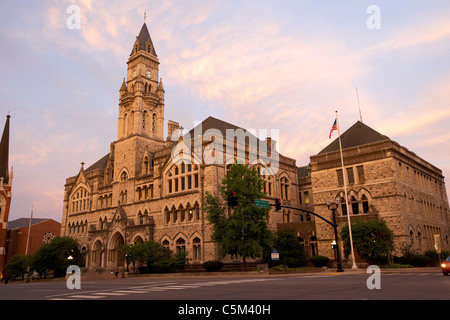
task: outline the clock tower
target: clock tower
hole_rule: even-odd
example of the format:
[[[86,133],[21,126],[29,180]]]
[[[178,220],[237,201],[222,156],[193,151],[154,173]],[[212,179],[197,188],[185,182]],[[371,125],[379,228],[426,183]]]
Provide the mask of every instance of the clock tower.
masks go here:
[[[118,120],[118,129],[117,140],[114,144],[114,181],[122,181],[145,175],[148,171],[145,167],[143,158],[151,162],[151,154],[164,147],[163,129],[164,121],[164,89],[162,81],[159,77],[159,61],[156,51],[146,24],[144,23],[138,36],[137,36],[127,63],[127,77],[123,79],[120,90]]]
[[[144,23],[139,34],[136,38],[132,51],[128,60],[127,77],[123,82],[120,91],[118,133],[118,140],[124,139],[133,135],[140,135],[151,138],[156,140],[163,141],[164,107],[164,90],[162,82],[159,76],[159,65],[160,63],[146,24]]]

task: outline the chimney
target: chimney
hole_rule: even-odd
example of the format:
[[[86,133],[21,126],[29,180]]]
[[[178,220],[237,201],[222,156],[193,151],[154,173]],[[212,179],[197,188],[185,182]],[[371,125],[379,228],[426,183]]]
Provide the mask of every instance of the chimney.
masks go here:
[[[276,145],[276,141],[271,138],[272,137],[267,137],[266,140],[267,145],[268,149],[268,151],[271,150],[269,151],[275,150]]]
[[[171,141],[171,138],[174,131],[180,128],[179,124],[180,123],[169,120],[168,123],[168,135],[166,140],[169,141]]]

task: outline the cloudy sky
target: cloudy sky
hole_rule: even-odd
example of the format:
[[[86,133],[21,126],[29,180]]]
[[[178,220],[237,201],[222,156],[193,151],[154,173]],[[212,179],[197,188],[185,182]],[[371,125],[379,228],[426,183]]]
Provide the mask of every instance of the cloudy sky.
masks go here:
[[[126,62],[143,23],[143,13],[147,10],[147,24],[160,61],[160,72],[166,92],[165,119],[177,121],[186,129],[191,129],[195,122],[212,116],[245,128],[279,130],[278,151],[297,160],[298,166],[308,164],[309,158],[330,143],[328,136],[337,109],[342,132],[360,119],[356,90],[358,86],[363,122],[401,144],[444,171],[444,176],[450,176],[450,29],[450,4],[449,0],[415,1],[372,1],[228,0],[117,1],[107,0],[77,0],[65,1],[49,0],[45,1],[2,1],[0,5],[0,116],[1,131],[9,110],[11,115],[10,165],[14,166],[13,199],[10,220],[28,216],[34,205],[34,217],[46,217],[61,221],[65,179],[78,173],[82,160],[88,166],[108,153],[110,143],[116,139],[119,89],[126,72]],[[77,14],[67,9],[72,5],[79,7],[79,29],[67,26]]]

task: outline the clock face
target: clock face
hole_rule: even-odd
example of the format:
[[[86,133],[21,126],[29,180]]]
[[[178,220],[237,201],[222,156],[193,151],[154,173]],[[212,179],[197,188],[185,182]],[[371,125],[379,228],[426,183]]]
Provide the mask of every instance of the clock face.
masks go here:
[[[133,72],[132,76],[135,77],[136,77],[136,71],[133,71]]]
[[[146,74],[148,78],[151,78],[152,76],[151,72],[149,71],[147,71]]]

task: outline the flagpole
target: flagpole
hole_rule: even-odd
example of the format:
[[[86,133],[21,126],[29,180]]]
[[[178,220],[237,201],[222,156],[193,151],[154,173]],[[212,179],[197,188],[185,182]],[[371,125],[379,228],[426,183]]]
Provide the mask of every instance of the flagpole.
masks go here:
[[[351,251],[352,259],[352,268],[350,269],[358,269],[358,268],[356,264],[353,245],[351,226],[349,210],[348,196],[347,189],[347,181],[346,174],[344,166],[343,154],[342,147],[340,129],[338,117],[338,113],[336,110],[336,122],[338,131],[339,139],[339,143],[341,160],[342,172],[344,183],[345,199],[346,203],[346,207],[348,224],[350,240]]]

